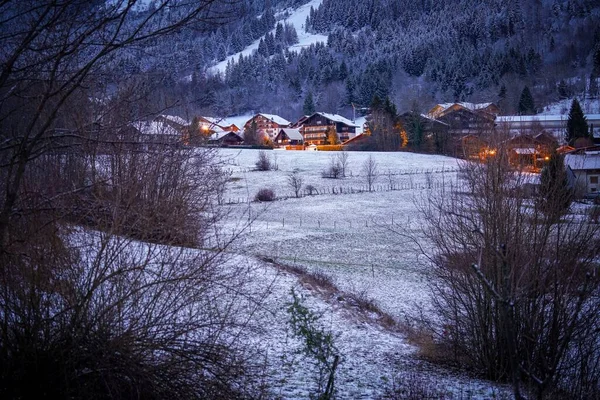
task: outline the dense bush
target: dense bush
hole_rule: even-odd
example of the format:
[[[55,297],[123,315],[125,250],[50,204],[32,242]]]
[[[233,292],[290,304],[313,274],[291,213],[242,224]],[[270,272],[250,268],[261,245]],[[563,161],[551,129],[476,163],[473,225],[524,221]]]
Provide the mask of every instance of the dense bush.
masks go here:
[[[255,196],[255,201],[265,202],[274,201],[276,198],[275,192],[271,189],[265,188],[263,188],[259,190]]]

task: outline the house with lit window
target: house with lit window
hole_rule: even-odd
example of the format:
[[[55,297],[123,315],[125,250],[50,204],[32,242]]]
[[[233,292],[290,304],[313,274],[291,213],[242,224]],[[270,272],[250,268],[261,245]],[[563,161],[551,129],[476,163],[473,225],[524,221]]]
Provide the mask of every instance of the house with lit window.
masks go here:
[[[281,128],[276,136],[273,143],[277,146],[300,146],[304,144],[304,139],[302,135],[298,129],[288,128]]]
[[[303,137],[306,144],[322,145],[327,144],[327,138],[328,132],[334,131],[341,143],[343,143],[355,136],[357,127],[353,122],[339,115],[320,112],[317,112],[307,117],[304,117],[299,121],[296,124]]]
[[[201,131],[214,133],[219,131],[230,132],[238,132],[241,130],[238,126],[224,118],[209,117],[199,116],[198,119],[198,123]]]
[[[600,146],[594,146],[592,147],[577,149],[566,154],[564,160],[565,165],[570,173],[573,187],[576,189],[576,193],[584,197],[595,197],[600,195]]]
[[[287,128],[291,126],[291,122],[277,115],[261,113],[255,115],[244,124],[244,131],[248,131],[255,123],[258,135],[258,136],[273,141],[281,128]]]

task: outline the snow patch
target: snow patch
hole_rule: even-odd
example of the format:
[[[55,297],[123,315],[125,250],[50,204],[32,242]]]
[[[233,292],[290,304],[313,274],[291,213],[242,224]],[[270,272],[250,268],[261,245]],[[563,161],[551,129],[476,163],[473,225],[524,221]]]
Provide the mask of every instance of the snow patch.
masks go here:
[[[277,22],[292,24],[297,31],[299,42],[287,48],[290,51],[298,52],[303,48],[308,47],[319,42],[327,43],[328,36],[320,34],[313,34],[306,31],[305,22],[307,17],[310,13],[311,7],[315,9],[319,7],[323,0],[311,0],[311,1],[295,9],[288,9],[279,14],[285,15],[286,11],[290,14],[286,19]],[[209,74],[215,74],[219,73],[224,74],[228,63],[237,61],[241,55],[247,57],[257,50],[261,39],[258,39],[240,52],[229,56],[224,60],[218,63],[214,66],[208,69]],[[275,34],[275,28],[270,32]]]

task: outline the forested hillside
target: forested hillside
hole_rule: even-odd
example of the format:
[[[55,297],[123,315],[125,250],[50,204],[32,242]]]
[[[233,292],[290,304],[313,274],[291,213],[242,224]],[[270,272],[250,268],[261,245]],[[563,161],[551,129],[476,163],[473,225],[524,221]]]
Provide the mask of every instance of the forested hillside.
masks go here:
[[[186,30],[143,52],[152,56],[146,66],[140,66],[136,54],[128,60],[131,72],[159,71],[168,73],[168,78],[155,83],[166,105],[179,100],[180,113],[203,113],[230,115],[256,110],[276,113],[292,119],[301,115],[304,98],[311,92],[320,110],[351,115],[351,103],[367,106],[375,93],[382,98],[389,95],[401,110],[423,109],[435,102],[461,100],[499,102],[505,114],[515,112],[519,96],[525,84],[531,87],[537,104],[542,105],[570,94],[584,92],[593,70],[594,60],[600,65],[600,5],[592,0],[555,1],[539,0],[464,0],[448,2],[393,0],[324,0],[318,8],[312,10],[304,25],[307,31],[329,35],[327,43],[308,46],[297,53],[286,50],[297,38],[294,28],[280,23],[292,9],[306,1],[270,1],[248,0],[241,3],[235,17],[209,32]],[[207,72],[210,66],[243,49],[259,38],[262,43],[253,55],[236,58],[223,75]]]

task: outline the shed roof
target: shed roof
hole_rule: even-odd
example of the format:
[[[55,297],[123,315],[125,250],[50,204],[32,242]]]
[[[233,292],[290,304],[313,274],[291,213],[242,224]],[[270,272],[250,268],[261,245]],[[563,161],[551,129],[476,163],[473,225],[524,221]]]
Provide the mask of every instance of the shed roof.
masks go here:
[[[290,140],[298,140],[302,141],[303,139],[302,135],[298,129],[288,128],[281,128],[279,132],[283,131],[287,136]]]
[[[573,170],[600,170],[600,151],[585,151],[581,153],[570,153],[566,154],[564,160],[565,164],[569,166]]]
[[[142,135],[155,135],[176,136],[180,136],[180,133],[176,129],[165,123],[161,121],[139,121],[132,123],[132,126],[139,131]]]

